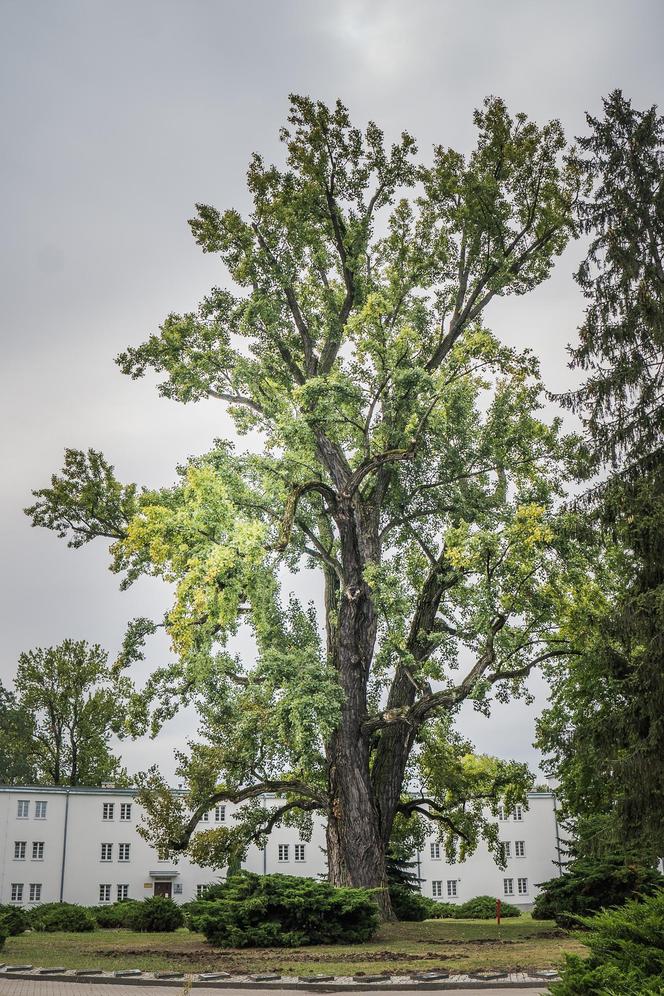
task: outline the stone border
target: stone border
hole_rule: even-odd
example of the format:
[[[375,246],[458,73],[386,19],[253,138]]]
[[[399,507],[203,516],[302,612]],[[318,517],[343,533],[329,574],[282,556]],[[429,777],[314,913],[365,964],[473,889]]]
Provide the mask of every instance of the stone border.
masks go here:
[[[222,972],[202,973],[144,972],[136,968],[107,972],[99,968],[79,969],[46,968],[0,964],[0,982],[3,978],[55,982],[77,982],[90,984],[174,987],[181,988],[187,983],[193,988],[257,990],[278,990],[327,993],[389,990],[398,992],[416,989],[424,991],[443,991],[453,989],[494,989],[517,990],[557,981],[559,975],[543,970],[537,975],[531,976],[521,972],[500,974],[496,972],[497,978],[476,978],[469,974],[452,975],[433,981],[420,980],[401,975],[387,975],[379,981],[372,973],[370,982],[343,976],[318,981],[305,981],[302,977],[272,975],[263,977],[232,976]]]

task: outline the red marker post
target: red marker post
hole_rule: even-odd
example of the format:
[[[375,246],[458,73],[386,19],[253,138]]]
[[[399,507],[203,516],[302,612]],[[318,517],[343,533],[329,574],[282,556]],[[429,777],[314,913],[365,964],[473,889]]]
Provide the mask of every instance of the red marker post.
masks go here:
[[[496,903],[496,917],[497,925],[500,925],[501,919],[501,900],[497,898]]]

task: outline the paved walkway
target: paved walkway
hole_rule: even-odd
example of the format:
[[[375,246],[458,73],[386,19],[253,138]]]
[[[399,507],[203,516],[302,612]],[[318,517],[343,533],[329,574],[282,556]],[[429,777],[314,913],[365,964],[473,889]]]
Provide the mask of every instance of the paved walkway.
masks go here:
[[[36,979],[9,979],[5,976],[0,976],[0,996],[179,996],[182,990],[172,987],[144,986],[115,984],[109,985],[86,983],[75,983],[48,981]],[[476,989],[452,989],[441,990],[441,996],[527,996],[545,996],[548,990],[539,988],[525,989],[521,988],[509,989],[503,988],[497,989],[484,986]],[[190,991],[191,996],[247,996],[251,991],[246,990],[197,988]],[[386,990],[380,991],[372,990],[372,996],[423,996],[422,990],[404,991],[397,992]],[[302,996],[302,991],[271,989],[268,996]],[[357,993],[362,993],[362,988],[358,987]]]

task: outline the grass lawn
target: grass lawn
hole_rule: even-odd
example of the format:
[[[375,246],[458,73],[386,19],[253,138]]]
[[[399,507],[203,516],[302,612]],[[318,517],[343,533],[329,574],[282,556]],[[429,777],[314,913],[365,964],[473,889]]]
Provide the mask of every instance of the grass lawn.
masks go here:
[[[395,975],[443,967],[451,972],[484,969],[521,970],[558,967],[567,952],[585,953],[585,947],[549,921],[533,921],[528,914],[516,919],[503,921],[499,928],[493,921],[459,920],[388,924],[381,927],[372,942],[359,945],[320,946],[289,949],[215,949],[208,946],[203,936],[184,929],[171,933],[142,934],[125,930],[99,929],[89,934],[55,933],[29,933],[7,939],[1,959],[9,963],[27,963],[42,967],[61,965],[69,968],[100,967],[108,970],[136,967],[146,970],[175,970],[189,972],[224,970],[236,974],[272,971],[285,975],[326,974],[347,975],[388,970]]]

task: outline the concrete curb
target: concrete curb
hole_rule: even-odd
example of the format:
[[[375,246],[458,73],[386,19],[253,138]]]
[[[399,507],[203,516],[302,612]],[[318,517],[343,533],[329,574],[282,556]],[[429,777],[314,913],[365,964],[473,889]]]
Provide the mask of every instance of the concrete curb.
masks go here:
[[[66,971],[72,974],[54,973],[50,974],[43,970],[8,972],[4,968],[0,972],[0,984],[4,978],[51,982],[80,983],[102,985],[123,985],[181,988],[186,984],[192,988],[250,990],[280,990],[286,992],[322,992],[327,993],[368,991],[373,992],[388,990],[398,992],[417,990],[428,991],[495,989],[513,990],[528,989],[556,981],[552,978],[545,978],[532,976],[517,980],[512,979],[478,980],[465,975],[432,982],[422,982],[414,979],[408,982],[392,982],[389,976],[382,982],[328,982],[322,983],[295,981],[290,977],[285,977],[278,981],[255,982],[240,979],[206,980],[185,975],[182,979],[159,979],[150,974],[129,976],[108,974],[75,975],[73,970]]]

